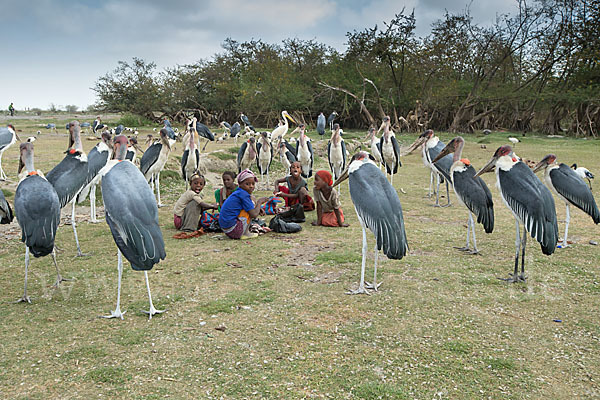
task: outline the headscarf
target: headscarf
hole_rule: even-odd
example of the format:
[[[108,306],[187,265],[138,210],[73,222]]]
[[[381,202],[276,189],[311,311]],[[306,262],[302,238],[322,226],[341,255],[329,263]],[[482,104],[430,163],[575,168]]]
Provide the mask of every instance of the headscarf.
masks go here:
[[[238,184],[240,184],[245,180],[249,178],[253,178],[255,182],[258,182],[258,180],[254,173],[250,170],[249,169],[245,169],[238,174],[237,178]]]
[[[330,186],[332,186],[333,185],[332,176],[330,172],[325,170],[320,170],[315,174],[317,175],[325,182]]]

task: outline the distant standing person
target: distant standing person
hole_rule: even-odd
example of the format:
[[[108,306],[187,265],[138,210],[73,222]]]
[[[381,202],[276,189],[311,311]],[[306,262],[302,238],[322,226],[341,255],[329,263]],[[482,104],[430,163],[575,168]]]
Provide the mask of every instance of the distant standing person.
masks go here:
[[[14,106],[12,102],[11,103],[8,108],[9,111],[11,116],[14,116]]]

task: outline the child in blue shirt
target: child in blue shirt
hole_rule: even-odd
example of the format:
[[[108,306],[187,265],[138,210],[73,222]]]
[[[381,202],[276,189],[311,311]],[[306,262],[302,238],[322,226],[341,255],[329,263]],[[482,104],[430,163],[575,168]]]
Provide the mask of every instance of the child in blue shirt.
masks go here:
[[[246,169],[240,173],[237,177],[239,188],[228,197],[223,204],[219,216],[219,224],[221,228],[227,236],[233,239],[250,238],[258,236],[258,234],[249,232],[250,221],[259,215],[261,209],[261,205],[268,201],[268,197],[262,197],[257,200],[255,205],[252,200],[251,195],[255,188],[255,185],[258,180],[250,170]]]

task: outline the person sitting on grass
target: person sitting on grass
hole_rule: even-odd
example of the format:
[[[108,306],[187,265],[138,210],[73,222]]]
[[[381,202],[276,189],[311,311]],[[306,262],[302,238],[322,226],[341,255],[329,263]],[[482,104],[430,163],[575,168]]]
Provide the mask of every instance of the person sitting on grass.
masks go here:
[[[261,211],[261,205],[265,203],[269,199],[266,197],[262,197],[256,200],[256,205],[253,201],[251,196],[259,179],[248,169],[240,172],[237,177],[239,187],[226,199],[222,206],[219,216],[219,224],[224,233],[231,239],[252,238],[258,236],[258,233],[250,232],[249,228],[252,219],[257,217]]]
[[[198,226],[203,213],[210,209],[218,209],[218,204],[210,204],[203,201],[201,192],[204,187],[206,182],[204,177],[198,173],[194,173],[190,178],[190,189],[183,193],[174,205],[174,227],[182,232],[172,236],[177,239],[185,239],[199,236],[204,233],[201,227]]]
[[[227,171],[222,174],[223,187],[215,191],[215,197],[216,201],[219,205],[219,212],[224,202],[238,187],[235,183],[235,179],[236,177],[235,172]]]
[[[275,186],[274,195],[280,197],[284,198],[286,207],[290,207],[296,204],[302,204],[305,211],[311,211],[315,209],[314,201],[310,196],[308,190],[308,186],[305,180],[301,176],[301,165],[298,161],[291,163],[289,175],[283,178],[277,179],[274,184]],[[287,187],[279,184],[282,183],[287,183]]]
[[[317,226],[340,227],[347,227],[350,225],[344,222],[344,217],[338,194],[332,187],[333,182],[331,173],[325,170],[321,170],[316,173],[313,192],[317,207],[317,221],[312,222],[312,225]]]

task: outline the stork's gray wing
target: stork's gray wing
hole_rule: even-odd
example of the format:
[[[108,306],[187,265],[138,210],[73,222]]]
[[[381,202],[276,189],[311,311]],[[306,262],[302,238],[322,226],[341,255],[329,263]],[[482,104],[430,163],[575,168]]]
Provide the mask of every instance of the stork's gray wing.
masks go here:
[[[376,146],[378,150],[380,155],[382,155],[381,141],[379,142],[378,143],[377,141]]]
[[[394,175],[397,171],[398,167],[402,166],[400,159],[400,147],[395,137],[391,136],[390,138],[396,160],[396,164],[394,166]]]
[[[185,169],[189,156],[189,149],[185,149],[182,155],[181,162],[181,167],[182,177],[185,179],[183,180],[187,179]]]
[[[0,188],[0,224],[9,224],[13,219],[13,213],[11,208],[9,204],[5,198],[4,194]]]
[[[105,208],[106,219],[116,244],[127,260],[129,260],[134,270],[150,270],[153,266],[166,256],[163,237],[159,226],[157,205],[152,192],[143,175],[132,163],[125,161],[117,163],[102,179],[102,191]]]
[[[296,156],[289,150],[285,152],[286,157],[290,163],[290,164],[297,161]]]
[[[259,142],[257,142],[256,145],[257,152],[256,163],[257,168],[260,173],[263,173],[262,169],[261,171],[260,163],[259,161],[261,152],[262,144]],[[265,170],[264,172],[266,172]]]
[[[237,163],[238,169],[238,173],[241,172],[241,166],[242,160],[246,151],[248,144],[248,143],[246,140],[241,146],[239,150],[238,149]]]
[[[519,162],[508,171],[498,170],[502,196],[512,210],[525,224],[531,236],[539,242],[544,254],[549,255],[554,252],[558,239],[558,230],[555,206],[553,196],[526,164]]]
[[[4,149],[6,147],[11,143],[13,139],[13,135],[9,130],[7,127],[0,127],[0,150]]]
[[[462,201],[471,212],[476,215],[478,223],[482,224],[486,233],[492,233],[494,226],[494,215],[492,195],[489,189],[485,183],[480,177],[474,178],[476,171],[471,165],[465,171],[459,172],[455,170],[453,176],[453,183],[455,190],[460,197]]]
[[[378,249],[383,251],[389,259],[400,259],[405,256],[408,249],[401,205],[397,193],[379,169],[371,163],[364,163],[357,171],[350,173],[349,178],[350,195],[358,215],[363,222],[375,235]]]
[[[313,169],[314,155],[312,146],[311,141],[307,141],[307,145],[310,155],[310,166],[309,173],[307,177],[308,178],[310,178],[311,177],[313,173]]]
[[[214,135],[207,126],[201,123],[197,122],[196,125],[196,129],[199,135],[211,141],[215,141]]]
[[[15,196],[15,213],[22,232],[21,240],[25,243],[35,257],[39,257],[47,255],[51,253],[54,247],[54,242],[56,233],[60,220],[60,210],[61,208],[58,196],[52,185],[45,179],[37,175],[31,175],[19,183]]]
[[[347,160],[347,152],[345,144],[345,142],[342,138],[341,143],[342,153],[343,163],[342,170],[343,172],[346,168]]]
[[[108,160],[109,156],[109,151],[98,151],[98,147],[94,147],[89,153],[87,158],[88,160],[88,173],[87,180],[86,184],[90,182],[106,164]]]
[[[223,121],[223,125],[228,129],[231,131],[232,125],[225,121]]]
[[[61,208],[71,201],[76,194],[88,183],[88,169],[87,162],[83,162],[76,157],[80,154],[76,152],[72,154],[68,153],[62,161],[49,172],[46,176],[47,181],[53,186],[59,199]]]
[[[452,181],[450,174],[450,170],[452,166],[453,162],[453,154],[451,153],[443,157],[434,164],[434,166],[440,173],[446,179],[450,182]],[[430,161],[434,160],[440,152],[444,149],[445,145],[442,141],[439,141],[437,145],[432,148],[428,149],[428,154],[430,158]]]
[[[550,177],[553,185],[557,192],[572,204],[591,216],[597,225],[600,221],[600,213],[592,193],[588,186],[580,178],[575,171],[562,162],[559,167],[550,171]]]
[[[151,145],[144,153],[140,161],[140,169],[144,176],[146,175],[151,166],[155,164],[159,157],[162,147],[162,143],[158,142]]]
[[[328,141],[327,150],[328,162],[330,166],[330,170],[333,171],[333,165],[331,161],[331,141]]]
[[[293,155],[296,160],[297,157],[297,147],[298,146],[294,147],[286,141],[284,141],[284,143],[289,152]]]
[[[320,135],[324,135],[325,133],[325,129],[326,121],[325,116],[321,114],[321,115],[318,116],[317,123],[317,131],[319,134]]]
[[[230,130],[230,134],[232,137],[236,137],[240,131],[241,129],[241,125],[237,122],[236,122],[231,126]]]

